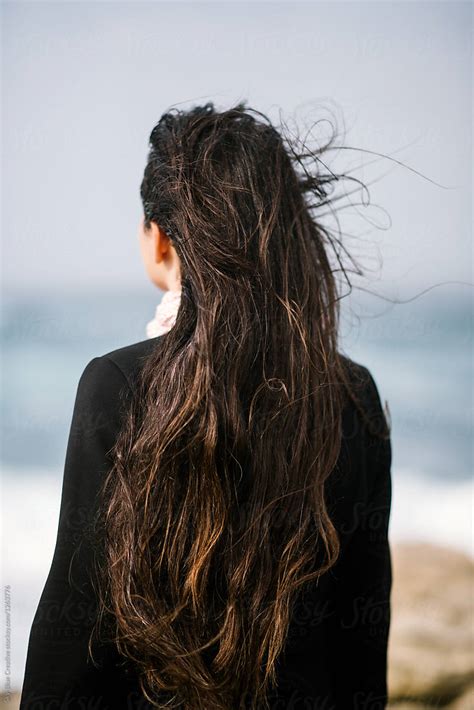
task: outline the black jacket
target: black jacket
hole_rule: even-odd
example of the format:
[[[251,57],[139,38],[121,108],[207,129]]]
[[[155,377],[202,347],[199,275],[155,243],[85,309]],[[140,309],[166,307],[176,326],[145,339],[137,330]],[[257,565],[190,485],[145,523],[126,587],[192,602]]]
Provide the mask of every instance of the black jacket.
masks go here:
[[[328,499],[332,516],[342,540],[342,552],[337,564],[314,585],[302,592],[293,610],[287,644],[278,662],[279,687],[271,699],[272,710],[384,710],[387,702],[387,659],[392,571],[388,531],[391,503],[391,438],[380,439],[364,424],[356,407],[348,401],[343,418],[343,441],[338,466],[328,482]],[[109,455],[118,431],[127,396],[136,386],[140,364],[156,343],[156,337],[121,348],[90,360],[79,379],[67,447],[57,538],[52,562],[30,632],[20,710],[80,710],[150,710],[151,706],[140,693],[137,679],[125,672],[114,646],[95,647],[94,656],[100,667],[94,667],[87,653],[87,645],[94,618],[95,598],[88,574],[93,557],[84,532],[97,500],[98,489],[110,463]],[[385,422],[378,390],[368,369],[345,357],[361,398],[373,421]]]

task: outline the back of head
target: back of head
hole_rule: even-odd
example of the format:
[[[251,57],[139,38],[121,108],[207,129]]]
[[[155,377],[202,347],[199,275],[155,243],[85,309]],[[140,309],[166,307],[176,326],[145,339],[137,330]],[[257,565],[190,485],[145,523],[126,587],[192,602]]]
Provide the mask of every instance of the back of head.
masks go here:
[[[182,708],[239,708],[243,698],[251,698],[252,707],[265,707],[265,694],[275,679],[275,663],[284,646],[295,593],[333,566],[339,554],[339,538],[326,510],[325,484],[337,461],[340,449],[345,373],[337,342],[339,297],[329,257],[330,236],[314,217],[312,206],[324,202],[332,176],[319,174],[318,154],[299,151],[261,113],[240,104],[219,113],[211,103],[185,111],[171,110],[163,115],[151,133],[149,154],[141,188],[145,225],[156,221],[170,238],[181,260],[182,298],[174,327],[159,339],[141,371],[140,386],[116,446],[114,466],[107,479],[104,510],[106,559],[102,567],[103,604],[114,613],[114,639],[123,654],[133,660],[140,672],[144,694],[157,702],[167,695]],[[308,170],[307,157],[313,160],[313,171]]]

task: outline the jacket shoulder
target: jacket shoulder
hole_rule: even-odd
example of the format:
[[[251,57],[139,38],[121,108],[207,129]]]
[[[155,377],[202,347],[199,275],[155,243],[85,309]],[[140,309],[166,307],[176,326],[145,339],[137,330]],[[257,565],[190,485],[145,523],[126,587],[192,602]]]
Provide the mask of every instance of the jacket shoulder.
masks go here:
[[[348,355],[339,354],[346,371],[351,390],[351,407],[355,404],[358,411],[363,411],[364,418],[369,425],[369,432],[378,432],[387,437],[391,427],[390,417],[388,408],[386,404],[382,405],[382,399],[380,393],[379,387],[371,370],[366,366],[352,359]]]
[[[98,356],[101,359],[112,361],[116,367],[120,370],[132,391],[135,387],[139,372],[144,361],[153,351],[157,344],[161,336],[157,336],[143,340],[114,349]]]

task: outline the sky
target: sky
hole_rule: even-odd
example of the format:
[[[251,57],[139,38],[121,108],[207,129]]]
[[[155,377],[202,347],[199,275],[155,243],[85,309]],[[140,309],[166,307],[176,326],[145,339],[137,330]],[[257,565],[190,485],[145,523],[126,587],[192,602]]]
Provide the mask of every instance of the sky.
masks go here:
[[[222,110],[242,100],[278,121],[302,128],[322,119],[335,116],[346,146],[391,156],[409,167],[355,149],[332,153],[331,167],[355,170],[354,175],[371,184],[369,208],[362,205],[362,193],[350,196],[355,205],[340,213],[347,244],[368,270],[372,285],[389,295],[407,299],[426,289],[450,282],[472,283],[472,4],[445,2],[151,2],[7,2],[2,4],[2,280],[4,292],[57,290],[154,288],[145,274],[138,247],[137,228],[141,213],[139,186],[145,164],[149,134],[163,112],[173,105],[184,108],[211,100]]]

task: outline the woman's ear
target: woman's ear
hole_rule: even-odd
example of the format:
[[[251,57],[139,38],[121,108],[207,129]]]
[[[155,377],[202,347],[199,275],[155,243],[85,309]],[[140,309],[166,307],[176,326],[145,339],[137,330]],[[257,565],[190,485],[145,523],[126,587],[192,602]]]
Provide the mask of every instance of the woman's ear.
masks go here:
[[[151,222],[151,231],[152,229],[151,237],[153,240],[154,250],[154,257],[155,263],[160,263],[166,255],[171,246],[171,242],[165,231],[158,225],[154,222]]]

